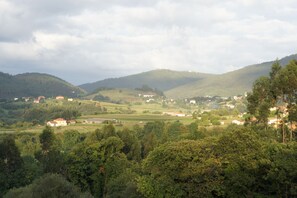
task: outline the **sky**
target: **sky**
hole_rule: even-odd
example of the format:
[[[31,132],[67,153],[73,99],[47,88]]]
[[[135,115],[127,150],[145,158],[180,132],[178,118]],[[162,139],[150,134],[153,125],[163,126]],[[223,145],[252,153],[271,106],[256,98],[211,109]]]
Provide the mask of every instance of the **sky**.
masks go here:
[[[272,60],[297,53],[297,0],[142,0],[0,0],[0,71],[5,73],[16,74],[27,72],[36,72],[52,74],[77,85],[113,77],[118,77],[156,69],[168,69],[182,71],[190,71],[219,74],[238,69],[248,65]]]

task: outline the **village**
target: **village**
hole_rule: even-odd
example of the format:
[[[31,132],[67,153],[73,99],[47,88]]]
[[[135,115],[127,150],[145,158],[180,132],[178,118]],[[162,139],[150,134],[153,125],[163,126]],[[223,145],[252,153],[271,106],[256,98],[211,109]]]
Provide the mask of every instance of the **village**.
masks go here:
[[[87,98],[83,99],[75,98],[70,98],[60,95],[50,98],[46,98],[45,96],[13,98],[12,101],[17,103],[18,102],[32,103],[36,109],[40,106],[37,105],[71,105],[76,108],[75,105],[82,104],[95,105],[95,108],[88,112],[83,112],[83,115],[72,119],[60,117],[56,117],[52,119],[46,120],[44,124],[51,127],[88,126],[92,126],[108,124],[113,124],[117,126],[132,126],[132,124],[138,124],[143,125],[148,120],[160,119],[163,120],[180,120],[186,123],[196,121],[201,126],[207,127],[216,126],[228,126],[229,124],[242,125],[247,124],[245,123],[256,121],[256,118],[249,116],[246,111],[246,99],[247,93],[230,97],[209,96],[201,97],[197,97],[186,99],[169,99],[154,93],[134,93],[138,102],[132,103],[115,104],[106,102],[102,102]],[[267,122],[269,126],[276,128],[282,124],[284,117],[288,116],[288,111],[285,105],[282,109],[283,114],[276,116],[276,112],[279,107],[270,108],[270,115]],[[294,128],[296,127],[296,123],[290,123],[289,127]],[[94,112],[97,108],[98,112]]]

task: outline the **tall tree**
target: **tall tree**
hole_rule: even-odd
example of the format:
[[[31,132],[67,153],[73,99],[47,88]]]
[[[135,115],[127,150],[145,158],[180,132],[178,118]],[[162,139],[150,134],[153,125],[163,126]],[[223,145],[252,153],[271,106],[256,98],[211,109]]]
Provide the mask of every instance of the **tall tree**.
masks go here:
[[[23,185],[24,185],[24,163],[22,159],[19,151],[12,136],[7,136],[1,141],[0,139],[0,197],[2,197],[5,192],[9,189],[15,187],[19,187]]]
[[[273,105],[272,101],[273,102],[271,93],[270,88],[270,79],[267,77],[261,77],[255,81],[253,86],[252,93],[249,94],[247,98],[248,102],[248,106],[247,107],[249,112],[257,118],[258,123],[260,123],[266,126],[267,124],[269,114],[270,110],[269,110]]]
[[[41,147],[43,152],[45,153],[49,152],[49,151],[52,147],[54,143],[55,137],[54,133],[52,128],[48,126],[46,126],[42,133],[41,133],[39,137],[40,139]]]
[[[35,158],[41,162],[43,167],[43,171],[46,173],[58,173],[62,174],[64,171],[64,164],[65,156],[61,151],[56,145],[56,138],[53,129],[50,127],[46,126],[46,127],[40,135],[39,137],[42,150],[35,153]]]
[[[282,108],[284,109],[282,110],[289,110],[288,113],[292,115],[288,117],[288,121],[292,124],[294,116],[291,114],[294,114],[294,106],[296,105],[297,97],[297,62],[296,60],[292,60],[275,76],[274,81],[274,85],[278,90],[278,94],[280,99],[284,104]],[[284,126],[285,122],[284,118],[282,123],[283,127],[283,142],[287,141],[286,140]],[[290,131],[290,139],[291,141],[293,137],[293,133],[291,129]],[[283,111],[283,115],[288,112]]]

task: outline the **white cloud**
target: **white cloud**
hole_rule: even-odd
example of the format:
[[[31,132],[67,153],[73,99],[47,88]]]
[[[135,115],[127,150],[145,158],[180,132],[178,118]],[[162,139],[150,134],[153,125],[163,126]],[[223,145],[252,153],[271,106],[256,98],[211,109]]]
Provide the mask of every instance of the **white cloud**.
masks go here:
[[[74,36],[70,35],[56,34],[49,34],[42,32],[35,32],[34,35],[34,39],[38,45],[42,48],[50,50],[59,50],[60,48],[67,47],[71,46],[70,47],[79,45],[83,40],[84,39]]]
[[[295,0],[280,2],[276,0],[234,0],[228,0],[224,1],[214,0],[205,1],[199,0],[180,1],[176,0],[112,0],[108,1],[82,0],[54,0],[50,1],[30,0],[25,2],[20,0],[0,0],[0,21],[2,25],[0,33],[0,71],[17,73],[24,71],[22,65],[26,64],[27,71],[49,72],[76,83],[88,82],[106,78],[159,68],[166,68],[178,70],[189,70],[201,72],[221,73],[250,64],[270,60],[294,53],[297,46],[296,38],[297,30],[297,5]]]

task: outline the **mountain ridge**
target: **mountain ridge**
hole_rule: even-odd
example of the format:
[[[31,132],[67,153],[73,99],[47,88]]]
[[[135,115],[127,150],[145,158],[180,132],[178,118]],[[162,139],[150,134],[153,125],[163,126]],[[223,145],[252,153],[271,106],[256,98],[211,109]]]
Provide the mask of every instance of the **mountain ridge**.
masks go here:
[[[0,98],[26,97],[30,96],[34,97],[42,95],[47,97],[51,97],[59,95],[70,97],[76,97],[86,92],[82,88],[77,87],[62,79],[55,76],[43,73],[27,73],[12,75],[6,73],[0,72],[0,85],[1,83],[0,92]]]
[[[165,95],[170,98],[189,98],[199,96],[212,95],[229,96],[241,94],[251,90],[254,81],[261,76],[267,76],[269,72],[274,61],[267,61],[260,63],[248,65],[239,69],[221,74],[211,74],[195,72],[185,72],[162,69],[149,71],[117,78],[112,78],[81,85],[79,86],[87,91],[93,91],[101,87],[118,88],[135,88],[140,87],[144,84],[157,89],[164,91]],[[284,66],[291,60],[297,59],[297,54],[293,54],[279,59],[280,64]],[[154,72],[156,78],[149,77]],[[131,85],[127,86],[127,80]],[[178,80],[174,79],[178,75]],[[136,80],[135,77],[139,77]]]
[[[209,74],[196,72],[176,71],[165,69],[156,69],[158,70],[153,70],[136,74],[126,76],[117,78],[110,78],[99,81],[93,83],[89,83],[78,86],[89,92],[95,91],[97,89],[101,87],[114,88],[131,88],[133,89],[138,88],[144,85],[147,85],[153,88],[156,88],[162,91],[168,90],[180,85],[181,85],[211,76],[216,74]]]
[[[221,74],[212,79],[212,77],[198,82],[193,82],[183,86],[177,87],[164,93],[168,97],[179,98],[181,97],[176,97],[181,91],[184,93],[183,97],[193,97],[198,96],[213,95],[228,96],[242,94],[246,92],[251,90],[254,81],[261,76],[268,76],[272,65],[276,61],[268,61],[261,63],[247,66],[240,69]],[[297,59],[297,53],[289,56],[284,57],[278,60],[282,66],[284,66],[289,63],[290,60]]]
[[[7,98],[43,95],[47,97],[52,97],[58,95],[62,95],[70,97],[79,97],[87,92],[90,93],[100,88],[123,88],[132,89],[139,88],[145,85],[158,90],[163,91],[165,95],[169,98],[179,99],[210,95],[215,96],[229,96],[241,94],[251,90],[254,81],[261,76],[268,76],[274,61],[267,61],[265,62],[246,66],[239,69],[221,74],[212,74],[184,71],[177,71],[166,69],[158,69],[121,77],[117,78],[110,78],[99,81],[93,83],[89,83],[78,86],[75,86],[62,79],[52,75],[41,73],[27,73],[12,75],[6,73],[0,72],[0,98]],[[297,59],[297,54],[293,54],[279,59],[280,64],[284,66],[289,63],[290,60]]]

